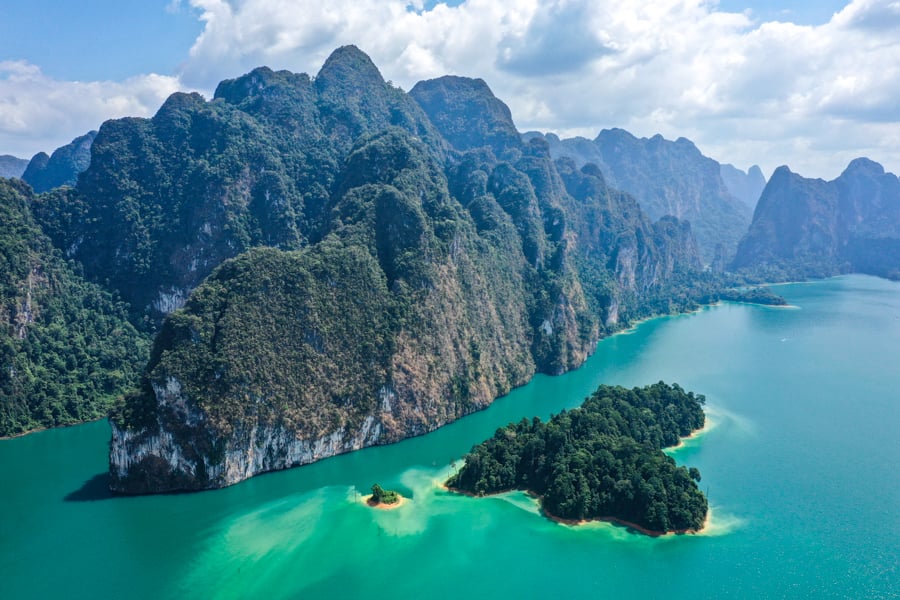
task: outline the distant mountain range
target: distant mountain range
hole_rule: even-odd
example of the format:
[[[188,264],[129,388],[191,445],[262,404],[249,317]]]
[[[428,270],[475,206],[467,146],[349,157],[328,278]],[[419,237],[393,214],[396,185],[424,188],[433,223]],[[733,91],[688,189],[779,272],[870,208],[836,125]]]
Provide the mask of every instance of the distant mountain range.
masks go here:
[[[0,155],[0,177],[11,178],[18,178],[23,174],[29,162],[28,160],[15,157],[11,155]]]
[[[51,156],[43,152],[36,154],[31,160],[20,177],[30,184],[36,193],[41,193],[57,187],[75,185],[79,174],[87,169],[91,160],[91,146],[97,134],[95,130],[78,137],[70,143],[55,150]]]
[[[755,209],[761,194],[766,184],[766,180],[759,166],[754,165],[746,172],[730,164],[722,164],[720,170],[723,182],[731,195],[746,204],[751,210]]]
[[[656,219],[668,214],[690,222],[704,260],[710,263],[719,254],[732,254],[750,222],[754,192],[758,194],[765,182],[757,166],[750,176],[730,166],[724,167],[714,160],[703,155],[689,139],[681,138],[673,142],[658,135],[648,138],[639,138],[621,129],[602,130],[594,140],[579,138],[561,139],[554,134],[543,135],[533,132],[525,134],[526,139],[540,136],[548,142],[552,157],[571,157],[578,166],[592,162],[600,168],[610,185],[633,195],[650,217]]]
[[[895,174],[885,172],[881,165],[866,158],[860,158],[851,162],[845,171],[835,180],[808,179],[792,172],[785,166],[779,167],[772,176],[761,197],[748,233],[742,240],[731,266],[734,270],[751,269],[763,278],[778,279],[820,277],[849,272],[860,272],[900,279],[900,182]]]

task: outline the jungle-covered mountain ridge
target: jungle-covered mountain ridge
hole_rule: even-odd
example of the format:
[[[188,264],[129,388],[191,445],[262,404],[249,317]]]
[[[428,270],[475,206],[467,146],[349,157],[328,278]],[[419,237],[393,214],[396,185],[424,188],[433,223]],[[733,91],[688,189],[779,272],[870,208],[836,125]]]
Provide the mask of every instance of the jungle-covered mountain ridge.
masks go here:
[[[226,273],[256,276],[255,260],[285,260],[283,252],[330,252],[329,256],[356,256],[362,248],[378,265],[372,272],[390,296],[374,300],[390,330],[381,367],[400,339],[425,340],[430,327],[469,302],[451,345],[467,360],[435,379],[430,365],[419,365],[407,378],[435,385],[430,401],[451,393],[467,399],[448,413],[448,419],[480,406],[539,371],[558,373],[580,364],[599,337],[642,315],[694,307],[706,292],[692,289],[699,264],[688,224],[669,218],[652,223],[632,198],[607,186],[599,170],[551,160],[545,144],[521,142],[505,105],[479,80],[448,78],[422,83],[410,95],[385,82],[367,56],[354,47],[338,49],[316,77],[261,68],[237,79],[222,82],[210,102],[195,94],[173,94],[152,119],[119,118],[30,165],[32,173],[75,173],[75,187],[61,186],[34,197],[22,186],[15,187],[24,208],[80,282],[90,281],[120,298],[144,339],[220,265],[219,282]],[[10,426],[5,434],[72,421],[44,414]],[[222,264],[253,248],[268,248],[245,256],[246,272]],[[5,300],[12,307],[23,306],[22,278]],[[249,283],[227,280],[229,293],[246,294]],[[139,372],[145,353],[131,355],[129,368]],[[317,352],[326,347],[316,333],[305,338]],[[435,362],[434,346],[415,350]],[[445,295],[439,301],[423,302],[437,288]],[[349,254],[331,253],[336,244],[353,247]],[[169,339],[163,330],[155,346],[162,348]],[[472,323],[484,331],[470,340]],[[441,285],[458,278],[453,292]],[[459,131],[479,132],[462,141]],[[286,307],[302,301],[288,295]],[[84,170],[84,149],[92,157]],[[160,349],[157,360],[171,355]]]
[[[149,337],[128,323],[126,307],[100,286],[85,280],[77,263],[65,260],[36,223],[31,212],[35,199],[29,186],[18,179],[0,179],[0,324],[0,436],[5,436],[53,426],[73,424],[105,416],[117,399],[137,384],[149,349]]]
[[[129,301],[153,317],[189,300],[164,320],[141,389],[129,396],[114,420],[111,469],[115,489],[132,492],[219,487],[264,471],[300,464],[340,452],[424,433],[485,405],[538,372],[559,373],[580,365],[601,336],[640,316],[693,308],[715,285],[703,274],[689,225],[670,217],[652,222],[633,198],[608,187],[599,169],[553,159],[542,140],[522,141],[507,109],[478,79],[444,78],[419,84],[408,94],[386,83],[365,54],[350,46],[335,51],[315,78],[263,68],[220,85],[211,102],[194,95],[174,95],[151,120],[124,120],[103,124],[94,143],[92,163],[66,201],[41,206],[44,221],[58,222],[63,209],[79,206],[51,236],[83,264],[88,277],[104,276]]]
[[[368,57],[353,46],[336,50],[315,77],[263,68],[220,84],[211,101],[196,94],[173,94],[152,119],[127,118],[106,122],[88,142],[80,138],[48,160],[71,170],[82,169],[85,146],[92,157],[73,187],[55,188],[34,198],[21,186],[25,209],[78,282],[111,292],[141,333],[123,368],[103,397],[135,389],[116,410],[111,468],[119,489],[132,492],[217,487],[260,472],[426,432],[481,407],[538,372],[560,373],[580,365],[599,338],[642,316],[689,309],[717,298],[725,279],[704,270],[689,224],[667,215],[653,222],[635,198],[610,186],[601,168],[554,152],[548,136],[519,136],[507,106],[480,80],[450,76],[419,83],[408,94],[386,82]],[[73,422],[46,412],[34,411],[6,432]],[[5,300],[9,307],[24,307],[27,276],[16,280]],[[655,147],[677,146],[708,161],[690,143],[654,141]],[[157,335],[149,365],[139,340]],[[55,331],[57,348],[71,324],[64,319]],[[23,311],[10,309],[10,334],[21,332],[12,325]],[[105,371],[81,370],[80,383]]]

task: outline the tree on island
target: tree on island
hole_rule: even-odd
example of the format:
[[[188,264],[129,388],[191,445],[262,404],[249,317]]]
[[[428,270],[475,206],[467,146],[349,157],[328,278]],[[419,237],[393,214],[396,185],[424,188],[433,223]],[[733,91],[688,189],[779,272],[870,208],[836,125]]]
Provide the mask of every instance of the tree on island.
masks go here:
[[[395,504],[400,501],[400,496],[396,491],[383,489],[378,483],[372,485],[372,495],[369,501],[372,505],[383,504]]]

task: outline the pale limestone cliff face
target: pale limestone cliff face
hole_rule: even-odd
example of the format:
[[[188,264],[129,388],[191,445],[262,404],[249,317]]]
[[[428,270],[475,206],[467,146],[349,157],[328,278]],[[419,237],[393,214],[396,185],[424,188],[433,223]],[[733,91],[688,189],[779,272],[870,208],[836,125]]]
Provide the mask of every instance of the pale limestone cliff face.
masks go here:
[[[253,424],[250,428],[237,429],[230,436],[217,438],[212,452],[192,452],[161,424],[155,432],[127,430],[112,423],[112,438],[110,450],[110,470],[113,490],[130,493],[142,493],[220,488],[234,484],[259,474],[312,463],[322,459],[377,444],[382,435],[382,424],[371,414],[353,432],[342,426],[316,439],[306,439],[282,426]],[[165,387],[158,387],[155,391],[160,402],[179,417],[184,426],[203,431],[206,415],[186,399],[177,380],[170,377]],[[389,402],[385,408],[390,411]]]

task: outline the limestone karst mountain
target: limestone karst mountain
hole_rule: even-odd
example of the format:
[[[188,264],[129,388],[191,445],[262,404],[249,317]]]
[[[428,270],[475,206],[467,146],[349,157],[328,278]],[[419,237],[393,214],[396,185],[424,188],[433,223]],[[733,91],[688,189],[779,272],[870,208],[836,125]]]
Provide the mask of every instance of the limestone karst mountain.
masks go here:
[[[424,433],[484,406],[537,372],[560,373],[581,364],[601,336],[635,317],[693,307],[699,294],[690,284],[700,264],[689,225],[669,216],[654,223],[631,197],[609,187],[596,167],[579,168],[570,160],[554,161],[545,141],[519,139],[508,111],[483,82],[452,77],[421,83],[409,95],[385,82],[367,56],[354,47],[336,50],[316,77],[261,69],[220,85],[214,100],[176,93],[153,118],[106,122],[96,138],[92,163],[73,192],[42,213],[49,222],[62,205],[81,207],[65,225],[53,229],[58,244],[83,263],[88,276],[105,279],[138,308],[160,315],[187,302],[163,321],[143,384],[116,412],[110,459],[114,489],[133,493],[221,487],[261,472],[307,463],[334,454]]]
[[[759,276],[774,279],[818,277],[850,272],[859,272],[895,278],[900,277],[900,181],[893,173],[886,173],[881,165],[866,158],[857,158],[834,180],[808,179],[790,171],[787,166],[779,167],[772,176],[761,197],[748,233],[742,240],[732,265],[732,269],[753,269]]]
[[[20,177],[30,184],[36,193],[42,193],[61,186],[74,186],[77,182],[78,175],[87,169],[90,163],[91,155],[91,146],[96,136],[97,131],[91,131],[86,134],[75,138],[72,142],[57,149],[49,156],[43,152],[36,154],[31,160]]]
[[[27,159],[22,159],[8,154],[6,155],[0,155],[0,177],[9,178],[20,178],[27,167],[29,162]]]
[[[603,129],[594,140],[579,138],[561,139],[554,134],[526,133],[526,138],[541,136],[549,143],[553,157],[570,157],[579,166],[590,162],[598,166],[611,186],[631,194],[652,219],[670,215],[690,222],[704,262],[710,263],[721,253],[731,256],[750,222],[752,209],[734,196],[722,177],[720,164],[701,153],[694,143],[683,137],[671,142],[658,134],[650,138],[638,138],[624,129]]]

